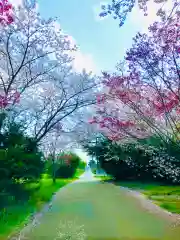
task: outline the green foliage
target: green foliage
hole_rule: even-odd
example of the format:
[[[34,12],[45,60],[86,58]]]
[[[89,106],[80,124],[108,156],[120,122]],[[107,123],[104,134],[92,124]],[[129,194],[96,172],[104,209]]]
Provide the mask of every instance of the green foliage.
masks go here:
[[[91,159],[88,164],[91,169],[91,171],[95,174],[96,174],[97,168],[97,164],[95,160]]]
[[[53,174],[55,170],[55,177],[58,178],[58,177],[63,178],[70,178],[74,177],[78,168],[84,169],[85,168],[85,164],[80,158],[80,157],[73,153],[69,152],[62,152],[55,157],[55,159],[53,159],[53,156],[49,156],[47,160],[46,161],[46,170],[48,174],[53,175]]]
[[[167,142],[162,141],[162,139],[156,136],[151,137],[151,138],[139,141],[139,143],[118,144],[106,139],[99,141],[97,145],[90,145],[84,146],[85,148],[91,156],[95,156],[101,167],[110,175],[117,180],[130,180],[153,181],[159,181],[169,183],[180,183],[180,164],[179,158],[180,154],[180,149],[177,143],[170,140]]]
[[[56,172],[56,176],[58,177],[65,178],[69,178],[74,176],[81,160],[76,154],[72,153],[61,153],[58,157],[58,168]]]
[[[84,170],[85,170],[86,164],[87,163],[83,161],[81,160],[80,160],[78,168]]]
[[[1,135],[0,142],[0,190],[3,194],[0,199],[0,207],[3,207],[9,200],[9,196],[12,196],[12,198],[16,198],[19,191],[18,189],[22,189],[24,187],[23,182],[34,181],[39,179],[44,168],[43,155],[38,149],[38,146],[35,140],[25,135],[21,126],[14,123],[9,123],[7,118],[3,117],[3,122],[1,122],[0,137]],[[1,117],[2,120],[2,114]],[[16,191],[13,190],[16,189]]]

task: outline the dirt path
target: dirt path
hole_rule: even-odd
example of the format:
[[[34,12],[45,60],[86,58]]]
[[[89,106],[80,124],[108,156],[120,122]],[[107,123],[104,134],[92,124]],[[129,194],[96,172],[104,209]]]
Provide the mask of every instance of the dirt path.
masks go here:
[[[51,208],[41,215],[38,220],[40,222],[33,225],[35,226],[30,226],[22,232],[21,240],[55,240],[59,239],[66,240],[83,240],[88,239],[95,240],[167,240],[180,240],[180,231],[178,235],[179,229],[173,230],[171,218],[165,216],[157,211],[152,211],[143,204],[138,197],[134,196],[129,191],[109,183],[103,183],[93,179],[89,175],[89,179],[86,181],[82,178],[74,183],[68,185],[59,191],[53,200]]]

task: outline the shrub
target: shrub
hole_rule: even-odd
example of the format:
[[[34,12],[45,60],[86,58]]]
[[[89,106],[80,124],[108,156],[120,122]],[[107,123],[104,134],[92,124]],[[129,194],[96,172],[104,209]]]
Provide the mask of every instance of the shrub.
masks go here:
[[[48,157],[46,163],[46,172],[51,175],[55,174],[55,177],[58,178],[71,178],[75,175],[77,168],[81,168],[81,169],[85,168],[85,163],[82,162],[80,158],[76,154],[69,152],[65,152],[58,154],[55,158],[54,160],[52,156],[50,156]]]
[[[29,181],[39,179],[44,168],[44,163],[42,159],[43,157],[42,153],[38,150],[38,146],[34,139],[24,135],[22,129],[21,131],[21,126],[14,123],[10,123],[5,126],[1,125],[1,136],[0,141],[1,139],[0,148],[0,190],[5,191],[9,185],[19,183],[23,181]],[[3,127],[3,132],[2,130]]]
[[[70,178],[74,176],[79,165],[81,161],[81,160],[76,154],[72,153],[61,153],[58,157],[57,164],[58,162],[58,168],[56,172],[56,176],[59,177],[66,178]]]
[[[112,176],[117,180],[129,180],[131,179],[145,181],[158,181],[169,183],[180,183],[180,166],[179,155],[180,149],[176,143],[172,141],[163,144],[159,138],[153,137],[155,138],[148,139],[134,143],[129,143],[121,145],[106,139],[104,139],[95,146],[85,146],[85,148],[89,153],[91,155],[96,157],[100,165],[106,172]]]

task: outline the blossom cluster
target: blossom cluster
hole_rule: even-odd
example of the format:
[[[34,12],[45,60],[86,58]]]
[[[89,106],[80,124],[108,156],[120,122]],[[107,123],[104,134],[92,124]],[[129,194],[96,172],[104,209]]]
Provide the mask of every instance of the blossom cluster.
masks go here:
[[[0,24],[3,25],[9,24],[13,23],[14,19],[13,18],[13,8],[11,2],[10,4],[8,0],[0,0]]]
[[[20,93],[17,91],[15,91],[9,94],[3,95],[5,94],[1,95],[0,96],[0,109],[4,109],[8,107],[10,105],[12,105],[16,103],[19,103],[20,99]]]
[[[71,155],[66,154],[62,156],[58,156],[58,162],[62,165],[70,166],[71,164],[71,157],[72,159]]]
[[[156,22],[149,27],[149,34],[138,33],[134,38],[132,47],[127,51],[125,59],[127,68],[125,72],[110,74],[103,71],[102,82],[102,93],[97,96],[96,114],[90,122],[98,125],[101,131],[112,140],[117,141],[124,139],[131,138],[142,139],[150,136],[158,132],[161,135],[177,134],[178,129],[176,125],[180,120],[179,116],[180,110],[180,72],[179,68],[180,60],[180,14],[177,12],[166,21]]]
[[[180,181],[180,168],[177,163],[178,160],[174,157],[169,155],[163,147],[159,148],[152,146],[145,146],[137,144],[133,146],[136,148],[134,149],[140,150],[147,159],[149,159],[147,163],[143,162],[144,168],[147,168],[146,171],[152,171],[154,178],[164,179],[167,181],[174,183],[179,183]],[[126,163],[131,167],[135,167],[138,163],[135,161],[130,157],[125,159]],[[124,145],[124,150],[126,150],[127,154],[132,151],[131,145]]]

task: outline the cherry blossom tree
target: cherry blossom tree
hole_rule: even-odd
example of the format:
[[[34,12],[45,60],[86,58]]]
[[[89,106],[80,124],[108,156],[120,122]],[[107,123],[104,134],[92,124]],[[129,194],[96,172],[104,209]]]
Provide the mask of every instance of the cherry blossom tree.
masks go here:
[[[50,19],[46,20],[42,19],[35,9],[27,9],[20,7],[14,10],[14,20],[13,24],[5,25],[0,34],[0,81],[1,99],[3,95],[5,99],[15,93],[20,95],[25,92],[25,90],[42,82],[46,82],[52,77],[51,74],[55,72],[63,72],[69,71],[72,60],[69,53],[75,50],[75,46],[73,46],[66,35],[61,30],[56,28],[56,23],[55,19]]]
[[[76,47],[57,25],[56,19],[50,19],[46,20],[42,19],[35,8],[27,8],[19,7],[14,10],[14,22],[10,25],[4,26],[4,31],[0,33],[0,100],[0,106],[7,109],[11,105],[11,111],[8,111],[12,121],[21,122],[29,135],[35,138],[37,142],[43,142],[43,139],[50,137],[56,131],[62,134],[67,131],[71,122],[77,117],[76,112],[90,105],[95,103],[95,92],[97,84],[97,78],[86,73],[85,71],[79,74],[75,73],[72,67],[73,65],[72,52],[76,51]]]
[[[89,124],[89,120],[95,112],[94,108],[94,104],[84,108],[80,109],[79,111],[75,113],[75,115],[70,119],[74,120],[72,122],[71,129],[68,130],[68,133],[71,138],[74,139],[75,143],[76,143],[76,147],[81,147],[83,144],[88,142],[94,139],[97,135],[98,129],[96,125]],[[96,97],[95,100],[96,102]],[[96,93],[97,95],[97,92]]]
[[[0,107],[2,111],[7,110],[13,122],[18,116],[25,124],[26,120],[34,117],[25,114],[26,107],[30,107],[26,103],[26,99],[35,98],[36,93],[44,91],[45,96],[45,86],[50,85],[52,81],[57,82],[58,78],[60,83],[72,70],[72,57],[70,57],[71,53],[76,50],[76,46],[71,43],[67,35],[64,34],[61,29],[57,28],[57,24],[56,19],[51,19],[45,20],[38,14],[36,9],[31,9],[19,7],[14,9],[13,16],[13,24],[7,24],[3,26],[3,31],[0,32]],[[15,106],[16,103],[20,103],[18,105]],[[44,88],[42,91],[43,85],[44,83]]]
[[[123,26],[126,20],[129,13],[132,12],[132,11],[136,4],[137,4],[140,10],[144,12],[144,16],[147,16],[148,14],[148,4],[149,0],[110,0],[112,1],[108,3],[110,4],[102,4],[101,7],[102,11],[99,15],[100,17],[104,17],[108,15],[113,15],[113,18],[119,20],[119,25],[120,27]],[[167,2],[167,0],[153,0],[153,2],[157,4],[157,16],[159,16],[163,19],[166,13],[166,12],[163,7]],[[179,5],[178,0],[171,0],[171,1],[173,5],[173,10]]]
[[[43,83],[36,86],[36,93],[34,88],[32,87],[25,91],[27,92],[21,96],[21,102],[15,109],[14,119],[17,121],[21,121],[23,120],[28,132],[33,135],[37,142],[42,141],[47,135],[52,134],[56,131],[58,131],[63,134],[65,134],[69,131],[71,132],[74,127],[74,123],[78,117],[78,111],[82,110],[88,106],[95,104],[96,100],[95,96],[97,83],[96,77],[85,74],[78,74],[73,72],[65,76],[61,76],[58,74],[54,74],[54,78],[49,80],[49,82]]]
[[[0,3],[0,26],[4,28],[5,26],[13,23],[14,22],[13,13],[13,7],[11,3],[7,0],[1,0]],[[0,107],[1,111],[8,106],[10,106],[10,104],[19,102],[19,93],[17,91],[13,91],[9,96],[7,95],[1,95],[0,93]]]
[[[179,70],[180,58],[180,38],[179,11],[170,18],[160,22],[155,22],[149,29],[149,34],[142,34],[138,33],[134,39],[133,47],[128,50],[125,58],[126,66],[123,70],[119,64],[119,71],[115,74],[103,73],[103,93],[97,97],[97,115],[92,119],[91,123],[98,123],[99,127],[113,140],[130,139],[141,139],[156,134],[162,138],[168,139],[178,134],[179,130],[177,126],[179,120],[180,74]]]

